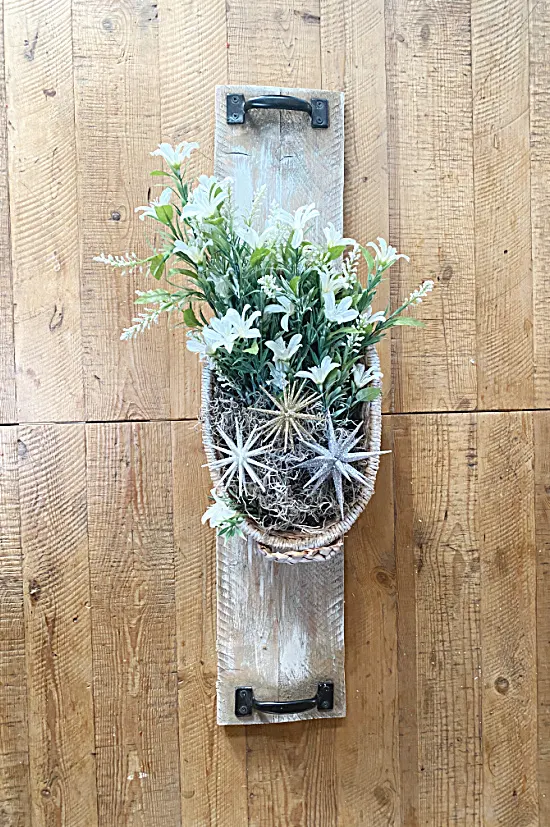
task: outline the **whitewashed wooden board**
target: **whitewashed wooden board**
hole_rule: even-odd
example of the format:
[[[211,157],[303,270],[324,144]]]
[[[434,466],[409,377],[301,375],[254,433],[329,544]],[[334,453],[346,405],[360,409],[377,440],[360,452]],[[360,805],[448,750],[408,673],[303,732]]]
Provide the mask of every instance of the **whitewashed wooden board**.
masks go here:
[[[344,581],[343,554],[328,562],[289,564],[272,562],[258,553],[252,541],[217,539],[217,649],[218,653],[217,720],[220,725],[279,722],[345,716],[344,631]],[[215,175],[233,178],[236,202],[247,210],[256,191],[265,184],[264,216],[274,200],[289,210],[314,202],[321,213],[311,237],[322,236],[322,227],[331,221],[341,232],[343,220],[343,93],[318,90],[231,85],[216,87]],[[231,93],[244,94],[246,99],[263,95],[285,94],[307,99],[326,98],[329,102],[329,129],[313,129],[307,113],[272,110],[253,110],[247,113],[245,125],[226,124],[226,96]],[[251,686],[257,699],[266,701],[293,700],[315,696],[319,680],[334,682],[334,710],[316,710],[290,715],[274,715],[255,712],[248,718],[235,717],[235,689],[240,686]]]

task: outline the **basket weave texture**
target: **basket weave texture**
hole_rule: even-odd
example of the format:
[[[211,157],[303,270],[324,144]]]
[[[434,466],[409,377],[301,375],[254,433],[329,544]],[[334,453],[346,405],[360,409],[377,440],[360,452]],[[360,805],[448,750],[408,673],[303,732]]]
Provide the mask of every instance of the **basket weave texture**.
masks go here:
[[[343,537],[360,515],[373,494],[379,463],[379,455],[374,455],[368,459],[363,467],[362,472],[368,481],[362,490],[356,502],[344,515],[344,519],[335,521],[321,529],[312,529],[308,532],[290,533],[268,532],[249,517],[244,518],[242,527],[245,534],[257,541],[259,551],[274,561],[290,563],[324,561],[329,559],[343,550]],[[222,496],[229,496],[221,482],[221,474],[212,465],[217,459],[213,434],[214,424],[210,417],[210,401],[215,391],[215,375],[209,366],[205,364],[202,377],[202,399],[201,414],[203,443],[212,480]],[[363,406],[363,418],[364,450],[376,452],[380,450],[382,420],[381,405],[381,395],[376,400]],[[375,347],[371,345],[366,356],[366,366],[380,370],[380,363]],[[375,380],[371,386],[381,388],[381,380]]]

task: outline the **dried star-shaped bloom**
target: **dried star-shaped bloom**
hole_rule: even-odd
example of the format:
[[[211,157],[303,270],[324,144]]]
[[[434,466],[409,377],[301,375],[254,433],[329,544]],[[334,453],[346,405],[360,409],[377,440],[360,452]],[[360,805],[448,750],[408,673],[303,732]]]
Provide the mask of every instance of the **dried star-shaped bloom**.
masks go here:
[[[253,410],[267,414],[271,419],[262,428],[268,437],[275,439],[284,433],[284,451],[286,452],[289,444],[293,446],[294,433],[302,438],[307,433],[302,423],[306,421],[315,421],[320,419],[319,415],[312,414],[303,412],[321,398],[316,392],[302,397],[302,391],[305,383],[303,381],[298,388],[295,383],[290,387],[284,387],[281,397],[277,398],[271,394],[263,387],[263,391],[275,407],[271,409],[254,407]]]
[[[304,487],[313,486],[312,491],[317,490],[325,480],[331,477],[333,482],[342,519],[344,518],[343,478],[356,481],[364,485],[368,484],[367,478],[353,466],[353,463],[366,460],[372,456],[388,453],[390,451],[361,451],[353,452],[352,449],[362,440],[362,435],[356,436],[361,426],[360,422],[352,432],[338,439],[335,434],[334,427],[330,416],[328,416],[328,448],[316,443],[308,442],[304,440],[304,444],[318,456],[302,462],[301,467],[316,471]]]
[[[265,487],[252,466],[269,471],[273,469],[254,458],[266,453],[266,446],[254,448],[260,436],[259,429],[254,429],[244,442],[240,424],[237,420],[235,426],[235,440],[231,439],[218,425],[218,431],[228,447],[219,445],[215,447],[217,452],[228,455],[213,462],[210,466],[215,469],[226,468],[220,482],[229,485],[237,473],[239,486],[239,497],[243,492],[247,495],[246,475],[265,492]]]

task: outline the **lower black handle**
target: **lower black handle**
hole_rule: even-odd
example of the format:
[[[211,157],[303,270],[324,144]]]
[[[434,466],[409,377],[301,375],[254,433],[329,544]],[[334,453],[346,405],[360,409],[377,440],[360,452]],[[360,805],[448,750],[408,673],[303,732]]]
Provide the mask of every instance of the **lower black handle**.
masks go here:
[[[252,715],[253,710],[265,713],[276,714],[295,714],[317,708],[322,711],[328,711],[333,709],[334,701],[334,686],[332,682],[319,682],[316,695],[310,698],[293,701],[258,701],[254,696],[254,690],[250,687],[237,687],[235,694],[235,716],[244,717]]]

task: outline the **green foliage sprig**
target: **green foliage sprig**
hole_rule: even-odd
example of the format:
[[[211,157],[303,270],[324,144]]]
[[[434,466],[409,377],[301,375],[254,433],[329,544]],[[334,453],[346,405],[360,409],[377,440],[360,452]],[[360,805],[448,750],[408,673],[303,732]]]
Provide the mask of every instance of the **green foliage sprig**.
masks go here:
[[[421,326],[421,321],[402,314],[412,305],[421,302],[434,285],[427,279],[398,309],[373,312],[372,305],[385,271],[401,258],[409,260],[380,238],[362,247],[353,239],[343,237],[331,224],[323,230],[324,243],[312,242],[307,235],[318,213],[313,204],[301,207],[292,213],[274,205],[261,227],[257,226],[264,193],[258,193],[248,214],[242,216],[232,197],[231,181],[201,175],[194,187],[186,178],[186,162],[197,144],[182,143],[175,147],[163,143],[151,154],[163,157],[168,170],[154,170],[153,176],[166,176],[170,184],[149,205],[137,208],[141,219],[153,219],[160,227],[160,244],[148,257],[101,255],[95,259],[125,271],[141,269],[165,286],[137,292],[136,303],[144,308],[121,336],[128,340],[150,328],[163,314],[177,312],[188,331],[187,347],[210,361],[221,380],[247,405],[254,405],[264,388],[277,395],[296,379],[302,379],[319,394],[334,423],[355,417],[362,403],[374,400],[381,391],[371,383],[382,375],[365,367],[364,358],[369,346],[375,344],[395,325]],[[361,256],[367,264],[366,284],[361,284],[357,274]]]

